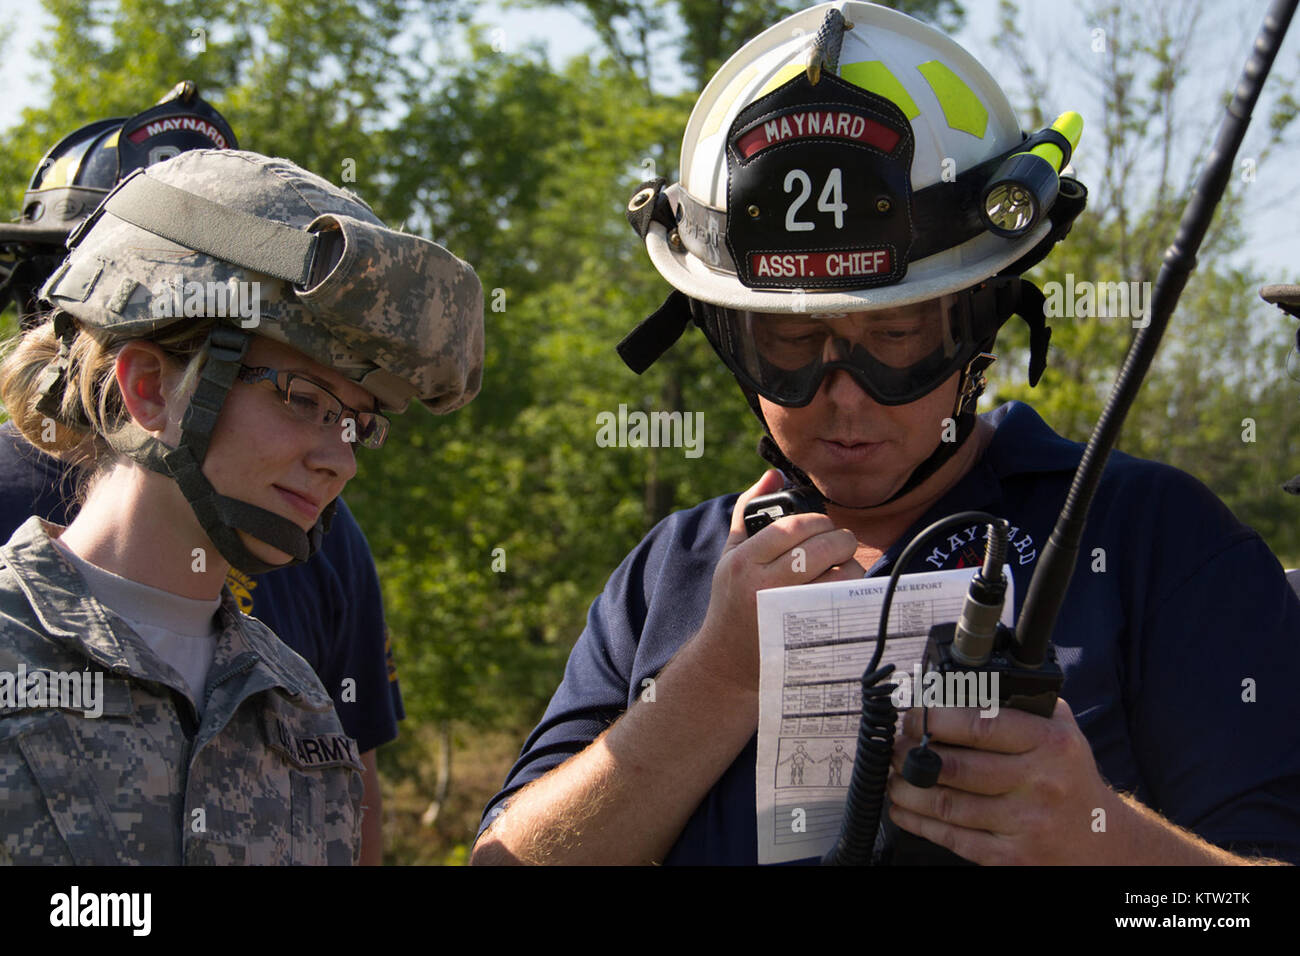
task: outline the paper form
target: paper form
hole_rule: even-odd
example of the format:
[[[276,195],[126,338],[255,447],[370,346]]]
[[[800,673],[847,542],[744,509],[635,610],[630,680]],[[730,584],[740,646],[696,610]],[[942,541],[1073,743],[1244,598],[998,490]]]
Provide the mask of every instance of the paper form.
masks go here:
[[[861,678],[874,652],[887,577],[761,590],[757,595],[761,663],[760,702],[756,780],[759,864],[776,863],[823,855],[837,840],[852,771],[861,716]],[[895,592],[881,665],[894,663],[897,671],[886,681],[897,683],[906,674],[910,684],[922,659],[931,625],[957,620],[976,566],[954,570],[903,575]],[[1014,596],[1009,575],[1002,621],[1010,627]]]

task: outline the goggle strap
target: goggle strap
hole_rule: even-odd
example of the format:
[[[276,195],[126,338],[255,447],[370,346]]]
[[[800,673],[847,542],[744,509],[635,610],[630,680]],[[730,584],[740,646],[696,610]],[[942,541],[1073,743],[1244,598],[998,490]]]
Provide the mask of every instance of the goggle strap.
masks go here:
[[[626,365],[637,374],[641,374],[675,344],[692,320],[692,315],[689,298],[679,290],[674,290],[659,309],[642,321],[620,341],[616,348]]]

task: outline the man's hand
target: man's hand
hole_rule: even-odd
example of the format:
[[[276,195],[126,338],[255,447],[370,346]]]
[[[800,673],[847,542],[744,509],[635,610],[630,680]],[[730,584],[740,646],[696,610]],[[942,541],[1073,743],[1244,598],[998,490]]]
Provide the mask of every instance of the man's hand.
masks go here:
[[[921,740],[921,710],[913,707],[904,718],[903,732],[896,740],[888,791],[892,804],[890,817],[901,827],[978,864],[1090,865],[1281,865],[1283,861],[1231,853],[1164,818],[1131,795],[1114,792],[1101,777],[1089,745],[1066,702],[1059,698],[1051,719],[1005,708],[994,718],[981,718],[974,708],[930,708],[931,747],[944,761],[937,785],[926,790],[909,785],[900,775],[906,753]]]
[[[1122,862],[1111,855],[1115,848],[1114,825],[1129,809],[1101,778],[1089,745],[1066,702],[1059,698],[1051,719],[1006,708],[990,719],[974,708],[930,708],[931,748],[942,757],[943,764],[937,785],[926,790],[910,785],[897,773],[891,775],[888,791],[892,803],[891,818],[901,827],[980,865],[1025,864],[1052,865]],[[893,769],[900,772],[907,752],[921,742],[921,708],[913,708],[905,715],[902,734],[895,741]]]
[[[781,490],[781,473],[772,469],[739,497],[733,510],[729,535],[713,577],[709,606],[704,623],[692,643],[715,676],[746,692],[757,693],[759,677],[756,591],[768,588],[861,578],[866,571],[853,559],[859,543],[851,531],[840,529],[824,514],[812,513],[784,516],[749,538],[743,520],[745,506],[754,498]]]

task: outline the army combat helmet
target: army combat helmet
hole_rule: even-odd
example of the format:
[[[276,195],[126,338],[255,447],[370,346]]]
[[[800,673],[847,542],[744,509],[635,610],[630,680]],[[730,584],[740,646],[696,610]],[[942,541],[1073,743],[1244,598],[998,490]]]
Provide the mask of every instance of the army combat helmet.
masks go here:
[[[108,344],[153,336],[200,316],[216,320],[203,346],[207,359],[182,420],[180,444],[173,450],[135,426],[106,438],[117,451],[177,481],[205,531],[228,562],[249,574],[272,569],[245,548],[236,531],[248,533],[301,562],[314,553],[333,513],[332,502],[308,535],[281,515],[217,494],[200,470],[216,423],[254,331],[294,348],[368,390],[376,407],[357,412],[356,439],[372,445],[382,442],[386,411],[401,412],[414,399],[435,413],[450,412],[471,400],[480,387],[483,350],[482,289],[472,267],[432,241],[387,229],[362,200],[285,160],[231,150],[196,150],[133,173],[119,184],[69,239],[70,254],[40,292],[53,306],[54,331],[61,341],[60,356],[44,373],[40,410],[55,417],[62,411],[70,344],[81,328]]]
[[[1040,290],[1019,278],[1063,238],[1086,201],[1086,189],[1061,174],[1082,131],[1078,114],[1066,113],[1050,128],[1026,137],[999,86],[972,56],[940,32],[891,9],[866,3],[838,2],[812,7],[784,20],[743,46],[715,75],[696,102],[683,139],[680,183],[643,183],[629,202],[628,217],[660,274],[678,291],[619,344],[620,355],[638,373],[654,362],[693,321],[735,376],[766,432],[759,451],[797,484],[815,491],[810,479],[776,447],[757,397],[790,407],[809,404],[829,371],[843,368],[879,404],[913,403],[960,372],[956,404],[957,442],[942,442],[890,500],[915,488],[953,454],[972,429],[996,332],[1016,313],[1030,326],[1030,383],[1043,372],[1049,335]],[[925,333],[837,338],[819,317],[830,313],[892,323],[902,314]]]
[[[239,148],[236,136],[223,116],[200,96],[195,83],[182,80],[155,105],[131,117],[116,117],[90,123],[60,139],[39,161],[24,195],[19,221],[0,223],[0,309],[11,299],[19,310],[24,330],[37,321],[36,293],[66,254],[65,243],[72,230],[87,217],[121,179],[135,169],[162,161],[194,148]]]

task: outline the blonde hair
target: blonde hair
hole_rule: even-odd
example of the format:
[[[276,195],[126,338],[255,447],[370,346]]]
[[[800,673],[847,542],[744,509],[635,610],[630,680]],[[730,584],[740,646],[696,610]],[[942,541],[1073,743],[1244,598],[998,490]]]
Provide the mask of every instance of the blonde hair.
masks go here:
[[[68,350],[64,385],[56,413],[50,417],[36,407],[43,394],[42,375],[59,357],[60,342],[54,330],[54,313],[49,313],[41,323],[4,346],[0,363],[0,399],[17,429],[31,445],[84,471],[77,497],[83,499],[90,481],[124,459],[106,440],[132,426],[132,419],[122,400],[115,376],[116,358],[129,338],[93,334],[78,325]],[[214,321],[200,320],[176,324],[154,335],[137,337],[154,343],[186,366],[174,397],[186,396],[193,390],[207,354],[201,348]]]

